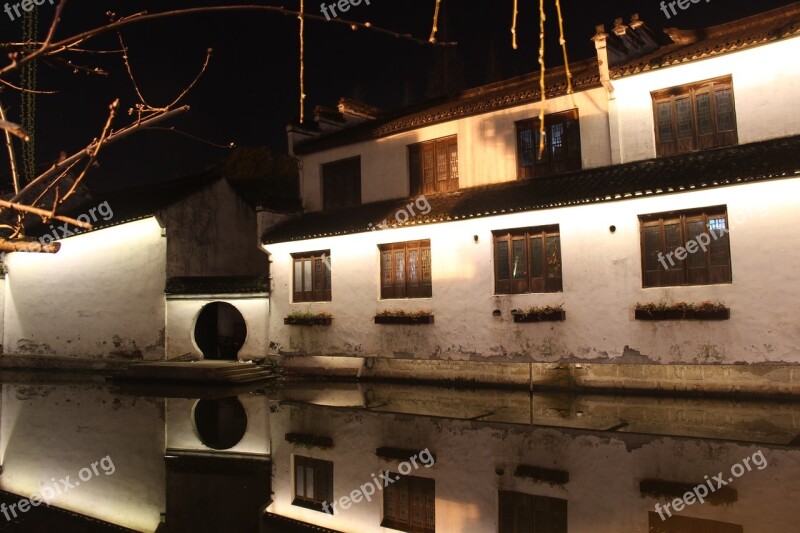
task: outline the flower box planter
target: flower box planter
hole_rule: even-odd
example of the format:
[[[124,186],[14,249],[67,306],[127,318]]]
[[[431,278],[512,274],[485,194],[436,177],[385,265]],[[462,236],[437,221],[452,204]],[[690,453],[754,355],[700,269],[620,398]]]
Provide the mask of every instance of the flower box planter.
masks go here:
[[[639,309],[635,310],[635,319],[649,321],[680,320],[726,320],[730,319],[730,309],[726,308],[724,309],[711,309],[707,310],[695,309],[679,310],[681,309],[655,310],[650,311],[643,309]]]
[[[542,313],[527,314],[521,313],[512,315],[515,323],[541,322],[564,321],[566,317],[565,311],[553,311]]]
[[[399,325],[409,325],[434,324],[434,315],[428,315],[426,316],[374,316],[374,324]]]
[[[284,325],[314,326],[318,325],[327,326],[332,324],[332,317],[311,317],[307,318],[301,317],[285,317],[284,320]]]

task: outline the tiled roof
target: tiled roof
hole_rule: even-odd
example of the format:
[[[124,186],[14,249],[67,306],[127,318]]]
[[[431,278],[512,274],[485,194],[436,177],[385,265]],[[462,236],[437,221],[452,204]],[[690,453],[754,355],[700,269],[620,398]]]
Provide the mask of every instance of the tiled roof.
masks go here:
[[[533,102],[540,98],[539,81],[539,73],[535,72],[520,77],[465,91],[458,95],[425,102],[418,105],[398,110],[383,117],[299,143],[295,147],[295,154],[305,154],[351,143],[398,133],[429,125]],[[574,90],[581,90],[600,86],[599,75],[596,57],[570,64]],[[566,94],[567,86],[564,66],[547,69],[545,77],[546,83],[546,97],[551,98]]]
[[[612,79],[660,68],[663,68],[709,57],[737,51],[746,48],[794,36],[800,35],[800,2],[795,2],[784,7],[710,28],[695,30],[679,30],[672,28],[664,30],[676,43],[665,46],[648,55],[611,69]],[[794,61],[788,57],[786,61]]]
[[[191,295],[200,294],[243,294],[264,293],[269,291],[269,281],[268,276],[220,276],[216,277],[171,277],[166,280],[165,294]]]
[[[402,226],[435,223],[518,212],[621,200],[638,197],[712,188],[789,177],[800,177],[800,136],[785,138],[580,171],[556,176],[519,180],[492,185],[462,189],[454,192],[425,196],[432,208],[426,216],[413,217]],[[262,235],[264,244],[365,232],[385,219],[396,227],[395,214],[410,202],[405,198],[332,211],[310,213],[276,227]]]

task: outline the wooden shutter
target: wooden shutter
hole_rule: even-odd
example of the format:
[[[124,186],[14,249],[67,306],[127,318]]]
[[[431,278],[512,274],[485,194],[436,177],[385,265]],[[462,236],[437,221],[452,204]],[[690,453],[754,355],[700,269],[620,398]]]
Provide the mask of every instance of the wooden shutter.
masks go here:
[[[501,236],[494,236],[495,243],[494,252],[495,278],[495,294],[507,294],[511,293],[510,265],[510,236],[506,234]]]

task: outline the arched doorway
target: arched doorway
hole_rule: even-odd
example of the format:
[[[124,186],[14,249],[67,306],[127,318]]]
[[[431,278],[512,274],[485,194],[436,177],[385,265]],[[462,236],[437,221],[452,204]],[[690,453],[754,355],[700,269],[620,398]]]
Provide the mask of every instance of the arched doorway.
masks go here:
[[[244,318],[240,312],[233,306],[225,302],[214,302],[203,307],[196,322],[194,334],[195,341],[206,359],[235,360],[247,337],[247,330]]]
[[[235,397],[230,397],[219,399],[202,399],[195,404],[193,416],[194,426],[198,437],[205,446],[217,450],[224,450],[229,449],[237,445],[245,435],[247,428],[247,414],[241,402]]]

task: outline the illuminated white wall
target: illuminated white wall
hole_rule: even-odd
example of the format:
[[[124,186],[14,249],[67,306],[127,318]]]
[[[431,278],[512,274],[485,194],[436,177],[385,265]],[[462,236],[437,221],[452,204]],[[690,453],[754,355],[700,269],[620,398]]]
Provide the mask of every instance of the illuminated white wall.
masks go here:
[[[627,162],[651,158],[656,156],[653,109],[651,92],[658,90],[727,75],[732,75],[738,135],[738,142],[742,144],[793,135],[800,133],[800,93],[796,90],[800,80],[800,66],[792,58],[800,57],[800,36],[762,46],[757,46],[732,53],[613,80],[615,104],[610,108],[617,109],[619,129],[612,134],[612,144],[615,148],[614,162]]]
[[[377,458],[375,448],[383,446],[417,450],[428,447],[437,457],[432,468],[421,467],[410,474],[435,479],[436,531],[455,532],[498,532],[498,489],[568,500],[568,531],[590,533],[648,532],[648,514],[659,500],[640,495],[639,482],[644,479],[697,483],[706,474],[713,476],[761,450],[768,464],[763,470],[753,466],[730,486],[738,491],[738,501],[728,505],[695,504],[686,508],[680,515],[741,524],[745,531],[793,531],[793,513],[800,490],[795,480],[800,473],[800,452],[785,447],[676,437],[649,437],[553,428],[487,424],[477,421],[447,420],[405,414],[397,415],[350,409],[335,409],[301,405],[284,405],[271,416],[273,438],[273,503],[266,509],[270,512],[346,533],[396,531],[379,527],[384,514],[382,492],[377,492],[370,503],[364,500],[332,515],[292,505],[294,490],[292,454],[333,462],[333,496],[337,499],[350,494],[384,470],[397,471],[398,462]],[[513,475],[520,463],[569,472],[569,482],[561,487]],[[334,445],[331,449],[309,448],[285,442],[284,435],[289,432],[302,432],[331,437]]]
[[[232,448],[220,452],[204,445],[197,432],[194,420],[194,410],[198,399],[171,398],[166,400],[166,446],[169,451],[197,451],[219,453],[241,453],[246,454],[269,455],[270,451],[269,424],[269,410],[268,399],[263,394],[244,394],[237,397],[244,408],[247,416],[247,430],[241,441]]]
[[[700,363],[765,362],[769,361],[800,362],[800,326],[794,316],[800,289],[795,270],[800,258],[793,229],[800,221],[796,200],[800,195],[800,178],[580,206],[362,233],[354,235],[266,245],[272,256],[273,289],[271,294],[270,339],[278,351],[302,355],[342,355],[486,361],[554,362],[566,358],[604,362]],[[642,289],[638,215],[721,204],[727,204],[731,230],[732,284]],[[560,224],[564,292],[547,294],[493,295],[492,230],[549,224]],[[380,300],[378,244],[415,240],[431,240],[433,298]],[[332,302],[292,304],[292,253],[330,249],[332,272]],[[660,301],[675,302],[719,301],[732,309],[730,321],[634,321],[635,304]],[[429,310],[435,314],[435,324],[419,326],[374,325],[373,316],[382,309]],[[566,322],[514,324],[510,310],[563,303],[567,316]],[[332,326],[285,326],[282,319],[293,311],[331,312]],[[633,358],[626,347],[647,356]],[[494,309],[502,310],[502,317],[491,316]]]
[[[263,358],[267,351],[269,343],[268,319],[269,309],[269,299],[265,297],[238,297],[230,295],[217,298],[206,297],[196,298],[185,296],[170,296],[167,300],[167,327],[166,350],[168,358],[188,354],[202,356],[202,352],[198,347],[194,338],[195,327],[199,314],[205,306],[213,302],[225,302],[235,307],[242,315],[245,320],[247,331],[247,336],[244,344],[238,355],[239,360],[255,358]]]
[[[535,103],[464,118],[374,140],[363,142],[302,156],[301,191],[305,209],[310,212],[322,209],[321,164],[356,156],[361,156],[361,174],[362,202],[366,203],[409,196],[408,145],[451,135],[458,135],[459,171],[459,187],[464,188],[516,180],[517,176],[515,121],[538,117],[541,104]],[[552,113],[579,108],[583,168],[592,168],[611,164],[607,116],[607,96],[604,89],[598,88],[548,100],[545,105],[545,113]]]
[[[157,399],[113,395],[101,387],[82,385],[22,385],[4,384],[0,417],[0,453],[3,469],[0,479],[0,488],[27,497],[67,476],[76,486],[52,499],[53,505],[139,531],[152,532],[159,526],[161,513],[165,511],[164,424],[164,401]],[[107,456],[113,461],[113,474],[106,475],[102,467],[97,465],[99,475],[80,482],[80,471]],[[76,418],[76,409],[80,410],[81,416]]]
[[[4,348],[6,353],[87,357],[113,357],[125,359],[161,359],[164,354],[164,292],[166,265],[166,239],[162,238],[160,225],[152,217],[68,238],[62,241],[62,248],[58,254],[38,254],[12,253],[5,259],[8,266],[5,314]]]

